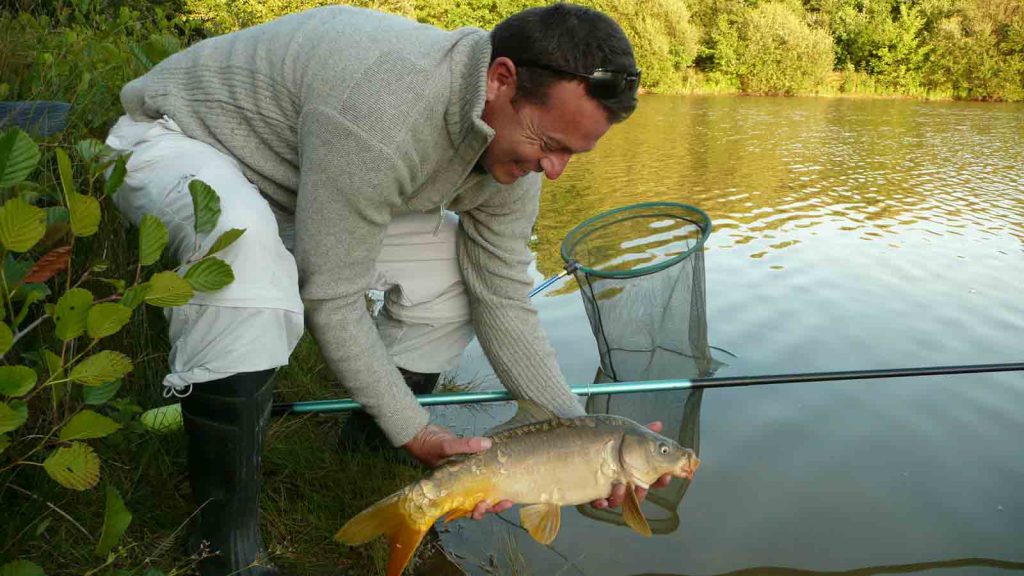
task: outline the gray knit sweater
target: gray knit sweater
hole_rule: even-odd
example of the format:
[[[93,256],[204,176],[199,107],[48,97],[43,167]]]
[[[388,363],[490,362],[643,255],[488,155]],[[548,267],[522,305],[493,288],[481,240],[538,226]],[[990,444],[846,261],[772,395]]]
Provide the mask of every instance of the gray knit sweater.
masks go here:
[[[283,17],[270,23],[203,41],[168,59],[124,87],[121,96],[126,112],[137,120],[170,116],[188,136],[207,142],[237,159],[248,177],[279,212],[295,215],[295,250],[307,320],[327,362],[355,400],[364,405],[396,446],[409,441],[428,421],[428,413],[418,405],[388,355],[363,302],[386,226],[393,215],[407,210],[439,212],[444,207],[461,212],[457,254],[469,294],[475,331],[500,380],[515,396],[533,399],[562,415],[579,415],[583,409],[568,389],[527,295],[532,285],[526,269],[532,257],[527,244],[539,207],[540,176],[533,174],[508,187],[471,170],[494,134],[481,119],[491,44],[487,32],[469,27],[449,32],[394,16],[349,7],[329,6]]]

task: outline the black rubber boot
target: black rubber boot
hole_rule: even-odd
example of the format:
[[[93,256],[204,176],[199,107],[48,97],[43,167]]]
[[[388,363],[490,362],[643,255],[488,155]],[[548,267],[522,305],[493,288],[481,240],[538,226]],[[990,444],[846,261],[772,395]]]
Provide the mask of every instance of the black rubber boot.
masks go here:
[[[278,576],[279,572],[268,561],[258,526],[262,449],[268,428],[272,403],[274,370],[267,371],[237,374],[224,379],[195,384],[191,393],[182,400],[182,413],[188,441],[188,464],[189,478],[196,504],[201,507],[198,516],[198,527],[191,540],[194,547],[205,541],[212,556],[198,562],[201,576]]]
[[[392,452],[394,448],[384,435],[372,417],[364,411],[358,411],[349,415],[342,426],[341,435],[341,446],[353,449],[366,449],[375,452]],[[418,373],[399,368],[407,386],[417,395],[423,395],[432,393],[439,378],[440,373]]]
[[[433,393],[440,375],[439,373],[421,373],[409,371],[403,368],[398,368],[403,377],[407,386],[417,395],[423,395]]]

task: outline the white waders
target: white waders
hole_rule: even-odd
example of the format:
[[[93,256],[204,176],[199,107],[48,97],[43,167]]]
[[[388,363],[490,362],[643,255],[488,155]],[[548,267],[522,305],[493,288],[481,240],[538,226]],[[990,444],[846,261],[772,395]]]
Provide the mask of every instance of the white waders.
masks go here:
[[[155,214],[170,230],[169,249],[179,263],[206,251],[221,233],[234,227],[247,229],[239,240],[217,255],[232,266],[236,281],[222,290],[197,294],[189,305],[168,309],[171,348],[165,386],[176,394],[187,395],[194,383],[221,379],[236,373],[254,372],[284,366],[303,332],[303,307],[299,294],[297,267],[290,250],[295,232],[292,216],[274,212],[253,184],[246,179],[237,161],[209,145],[184,135],[171,118],[140,123],[124,115],[111,131],[106,143],[116,150],[132,153],[124,185],[113,199],[123,215],[137,225],[145,213]],[[456,215],[448,212],[440,223],[436,213],[397,215],[388,227],[376,265],[376,276],[366,290],[384,291],[384,306],[376,321],[380,335],[397,366],[414,372],[437,373],[453,367],[472,337],[469,309],[455,254]],[[214,231],[195,238],[193,208],[187,184],[195,178],[208,183],[220,196],[221,216]]]

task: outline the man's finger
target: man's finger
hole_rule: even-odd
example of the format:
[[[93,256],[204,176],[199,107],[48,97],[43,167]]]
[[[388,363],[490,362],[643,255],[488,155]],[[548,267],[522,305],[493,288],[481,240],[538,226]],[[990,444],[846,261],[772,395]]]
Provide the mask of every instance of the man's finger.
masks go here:
[[[607,508],[609,504],[607,499],[599,499],[592,502],[591,505],[596,509],[603,509]]]
[[[479,437],[459,438],[453,436],[445,439],[442,445],[444,451],[446,455],[451,455],[480,452],[489,449],[492,443],[491,438]]]
[[[608,498],[608,505],[613,508],[619,507],[624,499],[626,491],[626,486],[622,484],[614,484],[611,495]]]
[[[648,489],[643,488],[639,486],[635,488],[635,492],[636,496],[639,501],[643,501],[645,499],[648,492]]]
[[[512,507],[515,504],[510,500],[500,500],[497,504],[490,508],[489,512],[494,513],[500,513],[505,511]]]
[[[661,421],[655,421],[648,424],[647,423],[647,427],[651,430],[656,433],[660,433],[663,429],[663,425]]]
[[[654,488],[659,488],[664,487],[670,484],[672,480],[672,474],[665,474],[658,479],[651,487]]]
[[[472,518],[475,520],[481,520],[485,515],[489,507],[489,503],[485,501],[480,501],[475,507],[472,513]]]

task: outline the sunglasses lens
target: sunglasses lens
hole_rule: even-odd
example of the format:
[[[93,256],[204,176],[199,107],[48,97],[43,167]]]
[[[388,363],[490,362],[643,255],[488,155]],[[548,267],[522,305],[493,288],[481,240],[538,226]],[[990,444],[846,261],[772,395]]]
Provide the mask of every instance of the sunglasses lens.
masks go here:
[[[625,74],[603,70],[599,70],[594,72],[590,79],[590,87],[592,95],[599,99],[613,99],[620,95],[625,87],[626,81]]]
[[[618,97],[628,91],[631,95],[635,95],[638,89],[640,80],[640,71],[628,74],[623,72],[617,72],[605,70],[597,70],[591,75],[589,84],[591,93],[595,98],[602,99],[613,99]]]

